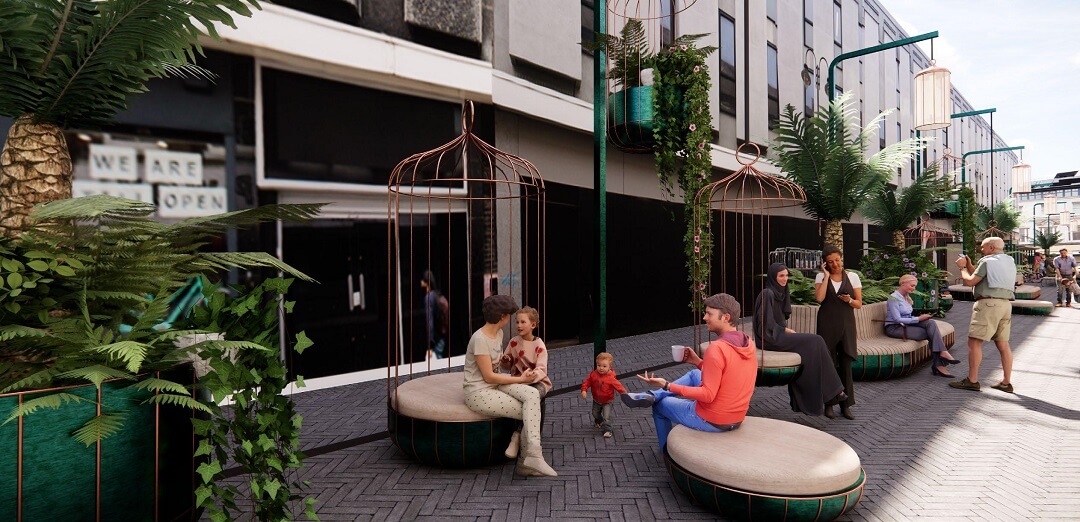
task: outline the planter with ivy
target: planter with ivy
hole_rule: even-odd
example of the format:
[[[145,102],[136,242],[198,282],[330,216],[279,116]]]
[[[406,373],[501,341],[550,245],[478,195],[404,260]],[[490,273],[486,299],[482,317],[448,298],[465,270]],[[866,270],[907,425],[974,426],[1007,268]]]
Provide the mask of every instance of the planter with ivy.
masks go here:
[[[277,220],[303,221],[316,214],[320,205],[281,205],[264,207],[164,224],[151,218],[155,205],[106,196],[61,200],[36,207],[29,218],[33,226],[16,238],[0,238],[0,406],[5,408],[0,433],[0,446],[13,449],[0,455],[0,520],[53,520],[106,519],[169,519],[194,510],[196,470],[205,475],[214,460],[193,467],[193,457],[206,455],[206,444],[193,445],[192,417],[224,414],[194,397],[191,361],[194,349],[176,341],[191,335],[233,334],[221,322],[195,325],[199,329],[181,329],[172,312],[193,276],[214,276],[232,267],[252,269],[265,267],[299,277],[307,277],[266,253],[199,251],[209,239],[239,226]],[[277,328],[260,323],[259,328],[205,346],[241,352],[266,350],[265,340],[277,335]],[[219,354],[209,350],[202,354],[212,368],[238,375],[242,372]],[[271,486],[277,498],[297,495],[295,485]],[[278,432],[268,431],[265,436],[277,440]]]

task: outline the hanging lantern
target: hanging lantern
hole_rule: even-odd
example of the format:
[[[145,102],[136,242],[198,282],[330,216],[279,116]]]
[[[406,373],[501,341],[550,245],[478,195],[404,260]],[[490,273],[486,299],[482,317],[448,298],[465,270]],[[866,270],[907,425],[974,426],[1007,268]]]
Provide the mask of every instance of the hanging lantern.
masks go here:
[[[914,125],[916,130],[927,131],[950,127],[951,121],[951,74],[949,69],[935,65],[932,60],[930,67],[917,73],[914,78]]]
[[[1044,214],[1047,215],[1056,212],[1057,203],[1055,194],[1046,194],[1043,199],[1044,209]]]
[[[1025,163],[1021,163],[1012,167],[1012,191],[1014,194],[1019,193],[1026,193],[1031,192],[1031,166]]]

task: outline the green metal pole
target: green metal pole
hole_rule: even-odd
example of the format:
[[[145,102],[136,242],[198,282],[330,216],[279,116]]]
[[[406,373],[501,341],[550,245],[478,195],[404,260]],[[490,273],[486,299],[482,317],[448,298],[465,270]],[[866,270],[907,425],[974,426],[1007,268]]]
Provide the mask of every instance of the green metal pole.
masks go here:
[[[827,92],[830,103],[834,100],[835,95],[834,91],[835,79],[835,67],[841,62],[848,59],[875,53],[880,51],[903,46],[938,37],[938,32],[934,31],[920,35],[875,46],[840,54],[833,59],[829,65],[827,79]]]
[[[990,108],[988,109],[984,109],[951,114],[950,119],[965,118],[963,117],[974,116],[984,114],[991,114],[996,112],[997,108]],[[966,185],[966,170],[963,160],[962,163],[962,187]],[[960,207],[961,215],[961,222],[964,218],[964,208],[962,204]],[[964,238],[961,232],[961,242],[963,245]],[[961,127],[961,133],[964,131]]]
[[[950,116],[951,119],[963,118],[965,117],[978,115],[992,113],[996,112],[997,108],[990,108],[988,109],[978,110],[965,112],[961,113],[955,113]]]
[[[973,151],[965,153],[962,156],[961,168],[962,178],[962,185],[966,185],[966,158],[971,155],[983,154],[1016,150],[1021,150],[1025,148],[1024,146],[1012,146],[1014,147],[999,148],[995,148]]]
[[[607,108],[606,103],[606,53],[602,47],[594,51],[593,83],[594,111],[594,203],[596,213],[594,223],[595,230],[594,247],[595,264],[593,274],[594,356],[606,351],[607,316],[606,301],[606,232],[607,228],[606,209],[606,150],[607,140],[606,117]],[[594,0],[594,28],[595,33],[606,34],[606,0]]]

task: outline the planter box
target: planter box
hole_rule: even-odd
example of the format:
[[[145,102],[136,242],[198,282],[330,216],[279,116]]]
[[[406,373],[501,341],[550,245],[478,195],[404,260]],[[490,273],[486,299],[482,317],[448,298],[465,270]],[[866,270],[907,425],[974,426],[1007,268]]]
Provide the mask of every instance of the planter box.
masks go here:
[[[101,400],[106,408],[127,411],[121,432],[88,447],[74,440],[70,434],[95,415],[96,404],[67,404],[57,410],[42,410],[0,427],[0,520],[171,520],[185,515],[193,519],[194,439],[190,411],[176,407],[141,404],[151,393],[126,387],[130,383],[105,382],[101,389]],[[0,395],[0,412],[5,416],[22,402],[60,391],[97,401],[97,390],[91,385]]]
[[[655,116],[654,104],[655,88],[651,86],[638,86],[614,93],[608,100],[608,137],[616,147],[627,152],[648,153],[653,151],[655,146],[654,132]]]

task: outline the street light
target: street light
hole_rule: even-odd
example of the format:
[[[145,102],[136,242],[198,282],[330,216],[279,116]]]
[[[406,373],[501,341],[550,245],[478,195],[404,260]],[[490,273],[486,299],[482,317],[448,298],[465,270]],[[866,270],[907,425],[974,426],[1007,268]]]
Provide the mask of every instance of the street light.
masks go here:
[[[830,105],[835,96],[835,69],[838,64],[845,60],[903,46],[938,37],[939,35],[937,31],[920,35],[849,52],[843,53],[837,56],[829,63],[827,79],[827,94]]]
[[[823,57],[815,59],[816,55],[813,50],[808,48],[804,53],[804,67],[801,73],[801,78],[805,86],[809,87],[812,83],[814,87],[814,105],[815,109],[820,106],[818,94],[818,90],[820,85],[820,79],[821,63],[824,61],[827,67],[829,61]],[[810,64],[814,64],[811,72]]]
[[[1031,192],[1031,166],[1023,162],[1021,151],[1021,163],[1012,167],[1012,194]]]

